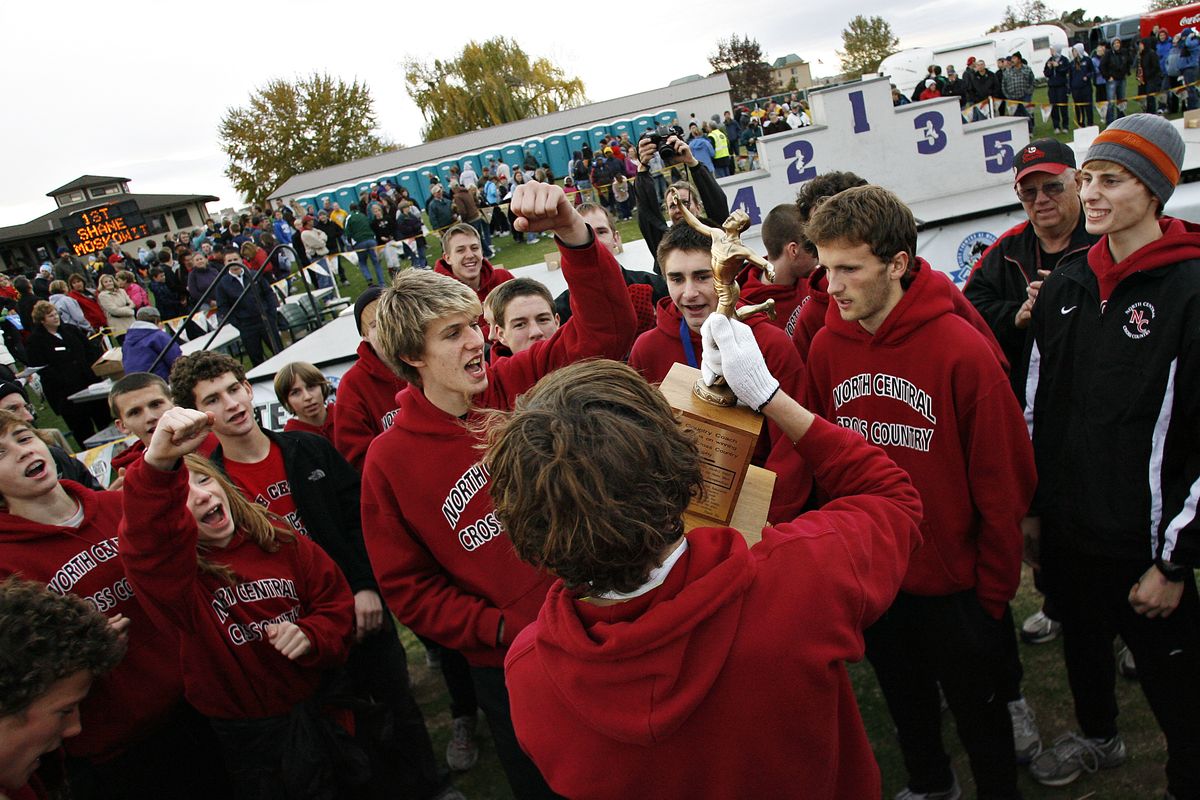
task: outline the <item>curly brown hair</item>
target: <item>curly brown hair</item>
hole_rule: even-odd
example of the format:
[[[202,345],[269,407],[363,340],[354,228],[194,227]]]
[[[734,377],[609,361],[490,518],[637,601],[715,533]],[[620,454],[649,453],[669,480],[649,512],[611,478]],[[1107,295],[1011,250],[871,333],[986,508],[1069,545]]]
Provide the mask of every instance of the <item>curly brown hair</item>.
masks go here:
[[[194,354],[182,356],[176,360],[172,366],[169,378],[173,401],[178,406],[190,409],[195,409],[194,387],[199,381],[217,378],[227,373],[232,373],[238,382],[245,381],[245,370],[241,362],[227,355],[211,351],[201,351]]]
[[[681,426],[666,399],[632,368],[611,360],[592,360],[566,366],[547,375],[518,400],[512,413],[494,412],[486,418],[487,448],[485,463],[491,474],[491,493],[497,515],[507,529],[519,557],[562,578],[571,589],[589,593],[628,592],[644,583],[652,569],[660,565],[665,550],[683,534],[682,512],[701,488],[700,458],[692,435]]]
[[[0,582],[0,718],[22,713],[58,681],[85,670],[94,677],[105,674],[119,663],[125,652],[125,645],[110,628],[107,619],[84,600],[74,595],[59,595],[49,591],[43,584],[22,580],[15,576]]]
[[[800,215],[801,224],[806,224],[819,204],[828,198],[850,188],[868,185],[866,180],[851,172],[835,171],[822,174],[803,184],[797,194],[795,203]],[[816,258],[818,254],[815,245],[806,238],[804,244],[811,257]]]

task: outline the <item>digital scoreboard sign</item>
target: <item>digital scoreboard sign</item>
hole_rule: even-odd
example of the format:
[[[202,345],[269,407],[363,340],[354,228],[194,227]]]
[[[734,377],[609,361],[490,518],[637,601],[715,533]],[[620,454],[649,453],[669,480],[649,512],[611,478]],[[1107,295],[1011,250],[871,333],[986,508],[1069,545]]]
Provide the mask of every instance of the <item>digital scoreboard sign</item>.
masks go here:
[[[72,214],[64,220],[64,231],[75,255],[80,256],[98,252],[110,245],[121,245],[145,237],[150,232],[135,200],[126,200],[117,203],[107,204]]]

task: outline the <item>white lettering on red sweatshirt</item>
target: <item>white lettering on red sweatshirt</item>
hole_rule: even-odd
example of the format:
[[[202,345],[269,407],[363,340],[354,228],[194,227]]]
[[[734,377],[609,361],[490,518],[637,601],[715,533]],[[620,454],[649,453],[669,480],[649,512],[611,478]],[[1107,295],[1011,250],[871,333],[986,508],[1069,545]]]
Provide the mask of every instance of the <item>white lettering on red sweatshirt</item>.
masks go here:
[[[81,596],[107,617],[122,613],[131,620],[126,656],[110,674],[97,680],[81,705],[82,734],[64,741],[64,748],[73,756],[104,760],[120,754],[130,744],[145,735],[183,698],[183,686],[178,667],[178,641],[173,632],[160,633],[137,599],[118,554],[118,527],[121,517],[121,492],[96,492],[70,481],[61,481],[68,493],[83,505],[84,520],[79,528],[44,525],[0,510],[0,578],[15,574],[44,584],[54,593]]]
[[[520,561],[495,514],[487,488],[489,476],[480,464],[479,440],[462,421],[433,406],[418,386],[411,386],[398,395],[400,410],[391,428],[371,443],[363,473],[362,511],[364,539],[386,604],[401,622],[419,634],[460,652],[475,666],[501,666],[507,646],[517,632],[535,618],[552,578]],[[510,409],[518,396],[555,368],[589,357],[623,358],[631,346],[637,321],[615,257],[593,240],[589,245],[573,249],[560,244],[563,271],[571,292],[572,318],[549,339],[488,367],[489,387],[473,400],[476,409]],[[505,622],[505,642],[497,641],[501,619]]]
[[[188,473],[185,466],[173,471],[160,471],[139,460],[127,469],[124,487],[124,516],[120,528],[121,558],[142,602],[162,629],[179,631],[176,662],[182,671],[186,697],[199,712],[215,719],[246,719],[282,715],[316,691],[324,668],[345,661],[354,625],[353,597],[342,573],[318,545],[300,535],[290,542],[280,541],[278,552],[269,553],[237,532],[227,547],[206,549],[203,554],[211,562],[230,566],[240,579],[233,587],[214,575],[200,572],[197,565],[197,526],[187,505]],[[297,624],[311,641],[311,651],[292,662],[267,641],[266,625],[286,621]]]
[[[923,547],[914,554],[902,589],[916,595],[939,596],[974,588],[985,609],[998,619],[1019,584],[1022,542],[1020,520],[1028,512],[1036,482],[1031,445],[1022,414],[1011,391],[999,347],[956,311],[957,288],[917,258],[913,283],[873,336],[858,323],[842,320],[837,304],[830,304],[824,327],[813,340],[808,363],[805,402],[813,412],[852,430],[883,449],[910,475],[924,502]]]

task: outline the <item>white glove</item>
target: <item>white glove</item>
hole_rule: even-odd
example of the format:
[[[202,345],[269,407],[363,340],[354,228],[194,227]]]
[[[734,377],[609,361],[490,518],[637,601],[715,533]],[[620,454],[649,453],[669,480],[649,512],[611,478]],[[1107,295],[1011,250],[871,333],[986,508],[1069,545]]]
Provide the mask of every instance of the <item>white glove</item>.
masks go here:
[[[766,365],[751,328],[743,322],[714,313],[707,318],[701,329],[703,345],[702,375],[706,384],[711,385],[717,376],[722,376],[740,401],[752,409],[759,410],[768,403],[780,387],[778,380],[772,375]]]

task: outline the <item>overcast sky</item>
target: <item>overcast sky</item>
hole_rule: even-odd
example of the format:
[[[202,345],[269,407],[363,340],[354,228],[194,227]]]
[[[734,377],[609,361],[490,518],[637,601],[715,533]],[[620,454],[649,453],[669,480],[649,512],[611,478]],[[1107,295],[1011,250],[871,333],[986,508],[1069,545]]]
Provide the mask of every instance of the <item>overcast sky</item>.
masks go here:
[[[757,38],[769,60],[794,52],[811,63],[814,76],[837,73],[840,33],[854,12],[888,19],[903,48],[975,38],[1002,17],[1004,3],[975,0],[865,0],[849,5],[834,0],[688,3],[480,2],[294,0],[269,4],[124,0],[105,2],[43,1],[0,4],[8,76],[2,94],[6,123],[0,127],[0,226],[23,223],[55,207],[46,192],[82,174],[124,175],[137,193],[212,194],[222,199],[212,210],[243,204],[224,175],[225,158],[217,142],[217,123],[227,106],[246,104],[250,92],[274,78],[290,78],[318,70],[365,82],[373,92],[380,131],[406,146],[420,143],[421,115],[405,92],[402,64],[406,58],[453,58],[467,40],[503,35],[516,39],[530,56],[546,56],[583,81],[589,100],[598,101],[664,86],[677,77],[711,72],[707,59],[718,38],[735,32]],[[1140,4],[1095,0],[1086,13],[1123,16],[1140,11]]]

